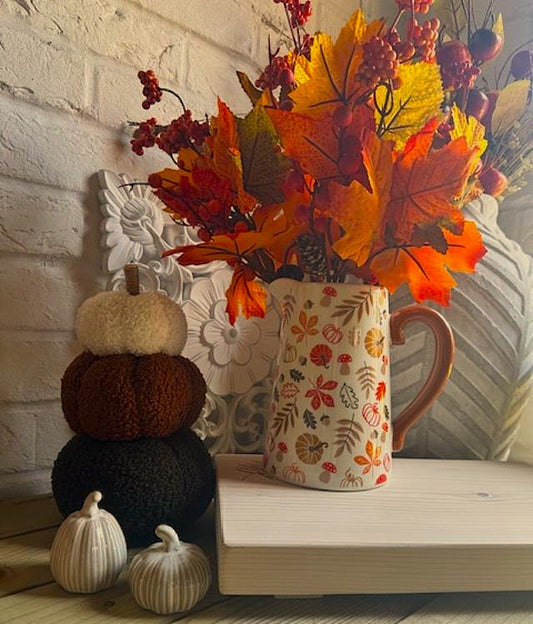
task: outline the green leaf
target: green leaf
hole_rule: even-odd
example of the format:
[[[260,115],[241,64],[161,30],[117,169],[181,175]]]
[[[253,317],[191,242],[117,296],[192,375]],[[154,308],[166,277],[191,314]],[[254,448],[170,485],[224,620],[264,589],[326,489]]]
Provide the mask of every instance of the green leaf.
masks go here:
[[[265,205],[280,203],[284,200],[284,195],[280,187],[282,180],[291,166],[291,161],[281,154],[277,148],[279,140],[273,125],[267,113],[261,105],[256,105],[252,111],[243,119],[238,119],[238,130],[242,161],[244,189]]]
[[[262,95],[262,91],[256,88],[253,84],[250,78],[243,72],[237,71],[236,73],[241,86],[244,91],[254,106],[259,99],[260,99]]]
[[[433,7],[433,14],[440,19],[441,23],[445,28],[445,33],[451,36],[452,39],[460,39],[462,34],[466,27],[467,23],[467,17],[462,4],[461,0],[435,0]]]

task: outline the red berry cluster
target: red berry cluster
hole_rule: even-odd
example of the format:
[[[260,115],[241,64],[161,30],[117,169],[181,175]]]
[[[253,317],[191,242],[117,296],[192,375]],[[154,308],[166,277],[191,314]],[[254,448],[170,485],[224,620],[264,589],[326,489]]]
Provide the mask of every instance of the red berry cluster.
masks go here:
[[[435,0],[396,0],[398,7],[403,10],[412,10],[416,13],[426,14],[428,12],[434,1]]]
[[[158,79],[152,70],[138,71],[138,77],[143,87],[143,94],[146,98],[142,103],[142,107],[147,110],[154,104],[160,101],[162,96],[162,92],[160,88]]]
[[[148,148],[153,147],[156,141],[156,136],[154,132],[157,123],[155,118],[152,118],[140,123],[134,133],[131,141],[130,142],[133,152],[140,156],[144,155],[144,148]]]
[[[368,42],[363,45],[363,61],[360,70],[360,78],[363,83],[367,85],[370,89],[374,89],[380,81],[387,80],[392,80],[394,84],[398,77],[399,63],[398,56],[391,44],[386,39],[373,35]]]
[[[437,61],[440,67],[444,90],[456,90],[462,87],[466,89],[472,89],[481,71],[479,67],[474,67],[471,54],[467,46],[457,39],[443,43],[439,48],[437,52]]]
[[[348,134],[342,137],[339,143],[339,150],[338,167],[341,174],[345,176],[352,177],[357,175],[363,169],[362,146],[361,142],[357,136]]]
[[[149,176],[148,181],[157,196],[164,202],[174,219],[184,221],[192,227],[199,228],[198,235],[202,241],[210,240],[213,235],[224,233],[244,231],[246,224],[242,219],[241,215],[233,210],[234,201],[229,181],[212,170],[195,168],[190,175],[184,175],[180,177],[178,182],[164,188],[163,180],[159,174],[153,174]]]
[[[434,18],[419,25],[416,19],[410,19],[407,24],[407,34],[408,38],[412,43],[423,61],[430,62],[436,57],[436,47],[440,25],[440,19]]]
[[[201,122],[192,119],[192,115],[190,110],[186,110],[181,116],[171,122],[159,135],[156,140],[158,147],[170,155],[177,154],[182,147],[189,147],[193,146],[197,148],[202,146],[207,136],[209,136],[209,125],[207,121]]]
[[[275,56],[269,65],[267,65],[259,77],[255,82],[256,87],[263,89],[275,89],[279,86],[290,88],[294,82],[294,75],[287,56]]]
[[[284,4],[288,11],[290,16],[291,25],[294,29],[299,26],[304,26],[311,16],[312,14],[311,4],[310,0],[301,3],[300,0],[274,0],[274,2]]]
[[[399,33],[396,28],[391,28],[387,35],[387,40],[396,53],[399,61],[404,62],[409,61],[416,53],[415,47],[411,41],[402,41]]]

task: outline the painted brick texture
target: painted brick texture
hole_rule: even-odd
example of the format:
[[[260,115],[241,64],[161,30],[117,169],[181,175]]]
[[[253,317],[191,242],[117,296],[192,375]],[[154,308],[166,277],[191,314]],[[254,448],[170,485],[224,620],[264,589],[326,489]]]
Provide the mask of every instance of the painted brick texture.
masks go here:
[[[269,36],[275,46],[284,34],[280,7],[269,0],[0,0],[0,327],[0,496],[30,494],[49,490],[49,472],[55,456],[70,435],[58,405],[60,380],[67,363],[80,351],[73,334],[74,314],[79,303],[105,286],[99,243],[100,216],[95,172],[104,168],[139,178],[168,161],[155,151],[149,158],[139,159],[130,152],[124,124],[148,116],[140,106],[142,98],[136,76],[138,69],[153,68],[167,85],[179,91],[195,114],[213,113],[217,94],[237,112],[244,112],[249,106],[235,79],[235,69],[242,69],[254,77],[266,61],[266,43]],[[315,16],[312,27],[336,33],[350,12],[364,0],[314,0]],[[170,120],[177,110],[169,98],[153,113],[160,118]],[[366,0],[374,17],[384,13],[393,0]]]
[[[283,35],[284,22],[278,6],[269,0],[190,0],[181,3],[162,0],[0,0],[0,340],[0,496],[30,494],[49,490],[49,473],[55,457],[71,434],[63,418],[59,401],[60,382],[64,369],[80,349],[73,334],[75,311],[81,302],[105,286],[99,246],[100,218],[95,172],[105,168],[139,178],[168,161],[158,152],[142,160],[132,154],[128,146],[127,122],[148,116],[140,105],[142,100],[136,74],[139,69],[153,68],[169,87],[178,90],[195,114],[214,112],[218,94],[237,112],[245,112],[249,105],[234,76],[238,68],[254,76],[266,61],[266,42],[269,36],[275,45]],[[339,0],[315,0],[317,17],[313,26],[336,31],[352,8]],[[152,113],[161,119],[171,120],[178,111],[176,100],[167,97]]]

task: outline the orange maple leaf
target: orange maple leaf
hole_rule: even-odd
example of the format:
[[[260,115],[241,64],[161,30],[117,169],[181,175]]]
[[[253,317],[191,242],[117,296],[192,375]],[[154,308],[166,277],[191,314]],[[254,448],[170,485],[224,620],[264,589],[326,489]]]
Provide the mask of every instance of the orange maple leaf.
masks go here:
[[[364,167],[356,174],[348,178],[339,171],[340,142],[341,136],[336,132],[336,128],[330,115],[318,117],[275,109],[270,109],[269,115],[279,135],[285,154],[289,157],[298,162],[302,170],[317,180],[331,180],[335,179],[342,183],[347,183],[353,178],[370,189],[370,185],[367,173]],[[363,136],[369,129],[374,127],[373,115],[370,110],[365,107],[360,107],[357,112],[351,125],[343,131],[342,135],[351,135],[357,138],[361,143],[362,148]]]
[[[469,273],[474,272],[476,264],[486,252],[481,240],[481,236],[474,222],[465,221],[462,233],[457,235],[447,231],[443,232],[448,247],[446,253],[440,253],[430,246],[394,248],[377,253],[370,262],[370,269],[380,285],[384,286],[392,293],[406,281],[416,302],[430,299],[444,306],[449,304],[451,290],[457,283],[448,270]]]
[[[453,229],[457,234],[461,230],[463,219],[462,213],[453,202],[463,194],[467,183],[472,162],[476,155],[476,149],[469,149],[466,140],[460,137],[439,150],[431,150],[432,124],[415,135],[408,141],[404,150],[398,157],[395,163],[391,188],[391,196],[384,222],[391,224],[394,237],[400,242],[410,242],[415,226],[422,228],[426,225],[435,224]]]
[[[234,325],[237,318],[242,313],[247,320],[252,316],[263,318],[265,316],[266,304],[266,293],[262,285],[258,282],[249,278],[247,271],[242,265],[236,265],[230,285],[226,292],[227,301],[226,310],[231,324]]]
[[[375,133],[368,133],[363,151],[363,160],[368,176],[371,188],[369,190],[355,180],[347,187],[333,181],[325,185],[317,197],[315,212],[319,215],[330,216],[344,229],[344,235],[332,247],[342,258],[353,260],[358,267],[364,264],[374,243],[380,232],[383,213],[389,200],[392,175],[394,142],[380,140]]]
[[[227,177],[230,181],[231,188],[239,198],[239,206],[244,213],[253,209],[258,203],[254,197],[244,190],[243,179],[243,170],[238,135],[237,120],[229,108],[222,100],[218,99],[218,116],[212,120],[212,127],[215,133],[213,141],[213,157],[212,161],[216,172]]]

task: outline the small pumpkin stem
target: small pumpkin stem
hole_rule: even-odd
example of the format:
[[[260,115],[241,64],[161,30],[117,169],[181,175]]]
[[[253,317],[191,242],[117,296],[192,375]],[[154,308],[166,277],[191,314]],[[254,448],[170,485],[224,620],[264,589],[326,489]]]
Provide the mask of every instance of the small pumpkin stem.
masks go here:
[[[82,516],[93,517],[99,511],[98,504],[101,500],[102,496],[101,492],[97,491],[93,491],[87,496],[85,500],[82,508],[80,512]]]
[[[128,294],[133,295],[138,295],[140,291],[139,284],[139,272],[138,265],[134,263],[130,263],[124,266],[124,270],[126,282],[126,286]]]
[[[175,530],[169,525],[161,524],[156,527],[155,533],[164,543],[166,552],[176,551],[181,548],[181,543],[177,534]]]

